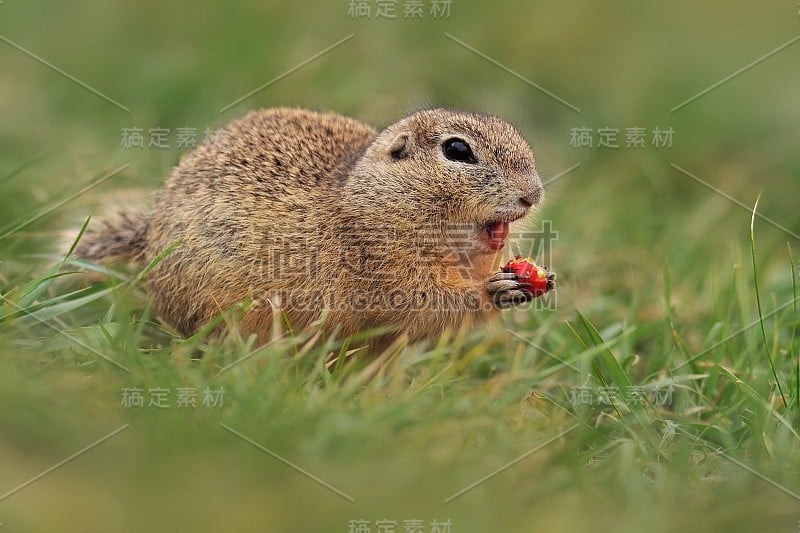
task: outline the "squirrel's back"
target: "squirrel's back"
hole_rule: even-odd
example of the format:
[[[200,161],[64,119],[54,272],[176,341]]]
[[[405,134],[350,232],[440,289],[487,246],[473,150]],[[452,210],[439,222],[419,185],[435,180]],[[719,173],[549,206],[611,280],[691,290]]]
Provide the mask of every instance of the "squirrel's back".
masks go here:
[[[285,199],[288,188],[302,189],[312,194],[338,185],[337,178],[342,178],[378,133],[371,127],[353,119],[336,114],[289,108],[276,108],[251,112],[242,118],[233,121],[215,132],[207,142],[185,156],[172,174],[167,186],[173,190],[184,186],[193,191],[205,184],[205,190],[213,193],[227,186],[245,183],[256,188],[254,192],[268,196],[278,201]]]
[[[147,244],[149,232],[160,239],[182,238],[184,229],[199,205],[209,214],[206,223],[229,213],[216,209],[226,204],[235,213],[257,218],[260,210],[285,210],[287,215],[295,214],[335,192],[345,177],[348,169],[375,137],[376,130],[354,119],[331,113],[321,113],[302,109],[276,108],[251,112],[216,131],[207,142],[183,157],[166,184],[167,192],[161,194],[157,208],[151,212],[132,210],[113,213],[92,224],[77,247],[76,255],[93,261],[109,263],[140,263],[145,260],[151,260],[160,252]],[[181,220],[185,210],[188,219]]]

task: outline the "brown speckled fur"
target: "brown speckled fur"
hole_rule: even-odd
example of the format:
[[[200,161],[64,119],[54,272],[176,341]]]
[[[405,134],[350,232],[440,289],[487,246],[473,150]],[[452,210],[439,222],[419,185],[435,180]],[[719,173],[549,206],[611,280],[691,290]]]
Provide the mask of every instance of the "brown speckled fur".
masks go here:
[[[434,109],[417,112],[379,132],[351,118],[296,109],[258,110],[228,124],[211,141],[184,156],[171,175],[151,214],[117,216],[86,233],[76,254],[97,261],[136,261],[147,264],[177,240],[181,243],[147,277],[147,287],[162,318],[187,335],[223,310],[241,301],[253,302],[240,323],[244,334],[257,333],[259,343],[268,340],[274,305],[280,308],[295,331],[313,322],[327,309],[327,329],[347,336],[375,326],[390,326],[418,341],[469,321],[484,322],[499,314],[486,288],[486,279],[498,270],[501,254],[488,253],[477,237],[483,224],[498,217],[521,218],[519,199],[522,195],[538,205],[543,193],[528,144],[510,124],[493,116]],[[472,165],[446,160],[440,144],[449,137],[460,137],[469,143],[479,163]],[[400,300],[413,294],[421,306],[381,305],[354,308],[358,299],[394,293]],[[452,227],[469,227],[467,238]]]

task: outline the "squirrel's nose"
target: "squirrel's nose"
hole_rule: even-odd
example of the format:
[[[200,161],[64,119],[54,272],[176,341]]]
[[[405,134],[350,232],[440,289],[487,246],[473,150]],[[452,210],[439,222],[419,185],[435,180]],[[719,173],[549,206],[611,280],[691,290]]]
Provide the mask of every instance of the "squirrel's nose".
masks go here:
[[[519,198],[519,203],[523,205],[525,208],[529,208],[540,203],[541,199],[541,189],[536,189],[535,191],[528,194],[521,195]]]
[[[544,192],[541,181],[538,175],[538,173],[534,172],[532,177],[526,178],[525,185],[522,189],[519,198],[519,203],[523,205],[525,208],[529,208],[540,203]]]

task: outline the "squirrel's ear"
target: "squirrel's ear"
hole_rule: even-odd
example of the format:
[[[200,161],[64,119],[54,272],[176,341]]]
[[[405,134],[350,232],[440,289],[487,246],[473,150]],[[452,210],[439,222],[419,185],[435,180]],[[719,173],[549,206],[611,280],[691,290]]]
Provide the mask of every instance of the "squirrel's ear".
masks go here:
[[[413,143],[410,137],[407,133],[401,133],[395,137],[395,138],[389,146],[388,150],[391,157],[396,160],[404,159],[410,155]]]

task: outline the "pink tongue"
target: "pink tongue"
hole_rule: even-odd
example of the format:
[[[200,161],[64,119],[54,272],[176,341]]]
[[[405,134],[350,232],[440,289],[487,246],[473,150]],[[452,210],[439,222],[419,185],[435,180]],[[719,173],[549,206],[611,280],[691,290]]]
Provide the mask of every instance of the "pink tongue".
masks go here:
[[[501,245],[509,234],[509,223],[507,222],[501,221],[490,224],[488,228],[489,236],[490,241],[494,244]]]

